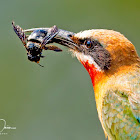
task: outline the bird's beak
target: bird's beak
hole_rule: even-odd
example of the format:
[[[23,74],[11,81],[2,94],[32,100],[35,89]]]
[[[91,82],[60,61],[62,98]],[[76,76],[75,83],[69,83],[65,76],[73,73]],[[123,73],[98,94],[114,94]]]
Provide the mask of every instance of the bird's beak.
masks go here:
[[[52,41],[59,44],[66,46],[71,49],[76,50],[74,49],[78,48],[78,46],[72,39],[75,34],[75,33],[68,31],[60,29],[58,29],[58,34],[54,37]]]

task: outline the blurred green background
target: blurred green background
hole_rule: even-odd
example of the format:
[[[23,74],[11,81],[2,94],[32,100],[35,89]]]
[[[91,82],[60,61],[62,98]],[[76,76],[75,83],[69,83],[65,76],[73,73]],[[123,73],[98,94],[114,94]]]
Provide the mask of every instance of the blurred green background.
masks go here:
[[[103,28],[116,30],[124,34],[135,46],[140,56],[140,49],[139,45],[140,35],[140,1],[136,0],[113,0],[71,0],[69,1],[63,0],[0,0],[0,59],[1,63],[0,70],[0,119],[6,119],[7,125],[16,127],[16,130],[8,130],[2,131],[9,133],[6,135],[0,135],[0,140],[66,140],[104,140],[105,138],[101,125],[98,118],[92,85],[88,74],[82,65],[78,61],[76,58],[72,58],[66,47],[57,45],[63,49],[63,53],[58,53],[51,51],[47,51],[43,53],[46,57],[39,62],[46,67],[43,68],[38,66],[38,65],[27,60],[26,52],[21,42],[13,31],[11,24],[12,20],[13,20],[24,29],[36,27],[49,27],[55,25],[62,29],[77,32],[88,29],[97,28]],[[0,128],[2,128],[2,122],[0,122]]]

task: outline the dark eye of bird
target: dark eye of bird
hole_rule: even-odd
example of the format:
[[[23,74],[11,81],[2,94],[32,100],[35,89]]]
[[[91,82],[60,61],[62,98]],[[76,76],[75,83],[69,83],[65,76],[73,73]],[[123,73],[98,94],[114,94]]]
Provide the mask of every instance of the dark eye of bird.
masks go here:
[[[92,44],[92,41],[91,40],[87,40],[85,43],[85,45],[89,48],[91,48]]]

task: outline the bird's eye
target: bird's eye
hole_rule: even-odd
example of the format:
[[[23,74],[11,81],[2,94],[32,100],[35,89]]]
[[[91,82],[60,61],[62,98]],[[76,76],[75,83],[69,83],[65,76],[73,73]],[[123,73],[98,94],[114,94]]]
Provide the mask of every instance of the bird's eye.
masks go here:
[[[87,40],[85,43],[85,45],[89,48],[91,48],[92,44],[92,41],[91,40]]]

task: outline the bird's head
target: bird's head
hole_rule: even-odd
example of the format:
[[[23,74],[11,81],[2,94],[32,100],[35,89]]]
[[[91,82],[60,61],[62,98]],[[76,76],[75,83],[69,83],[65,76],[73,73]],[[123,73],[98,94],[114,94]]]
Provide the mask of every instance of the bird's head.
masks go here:
[[[59,43],[66,46],[70,48],[70,49],[73,53],[84,66],[86,68],[90,75],[92,80],[93,86],[96,82],[101,76],[103,74],[109,75],[113,74],[118,71],[121,67],[129,66],[137,62],[139,58],[137,54],[134,46],[128,39],[118,32],[112,30],[98,29],[94,29],[92,30],[88,30],[80,32],[76,34],[66,31],[63,30],[63,33],[59,32],[55,39],[56,39],[55,42]]]

